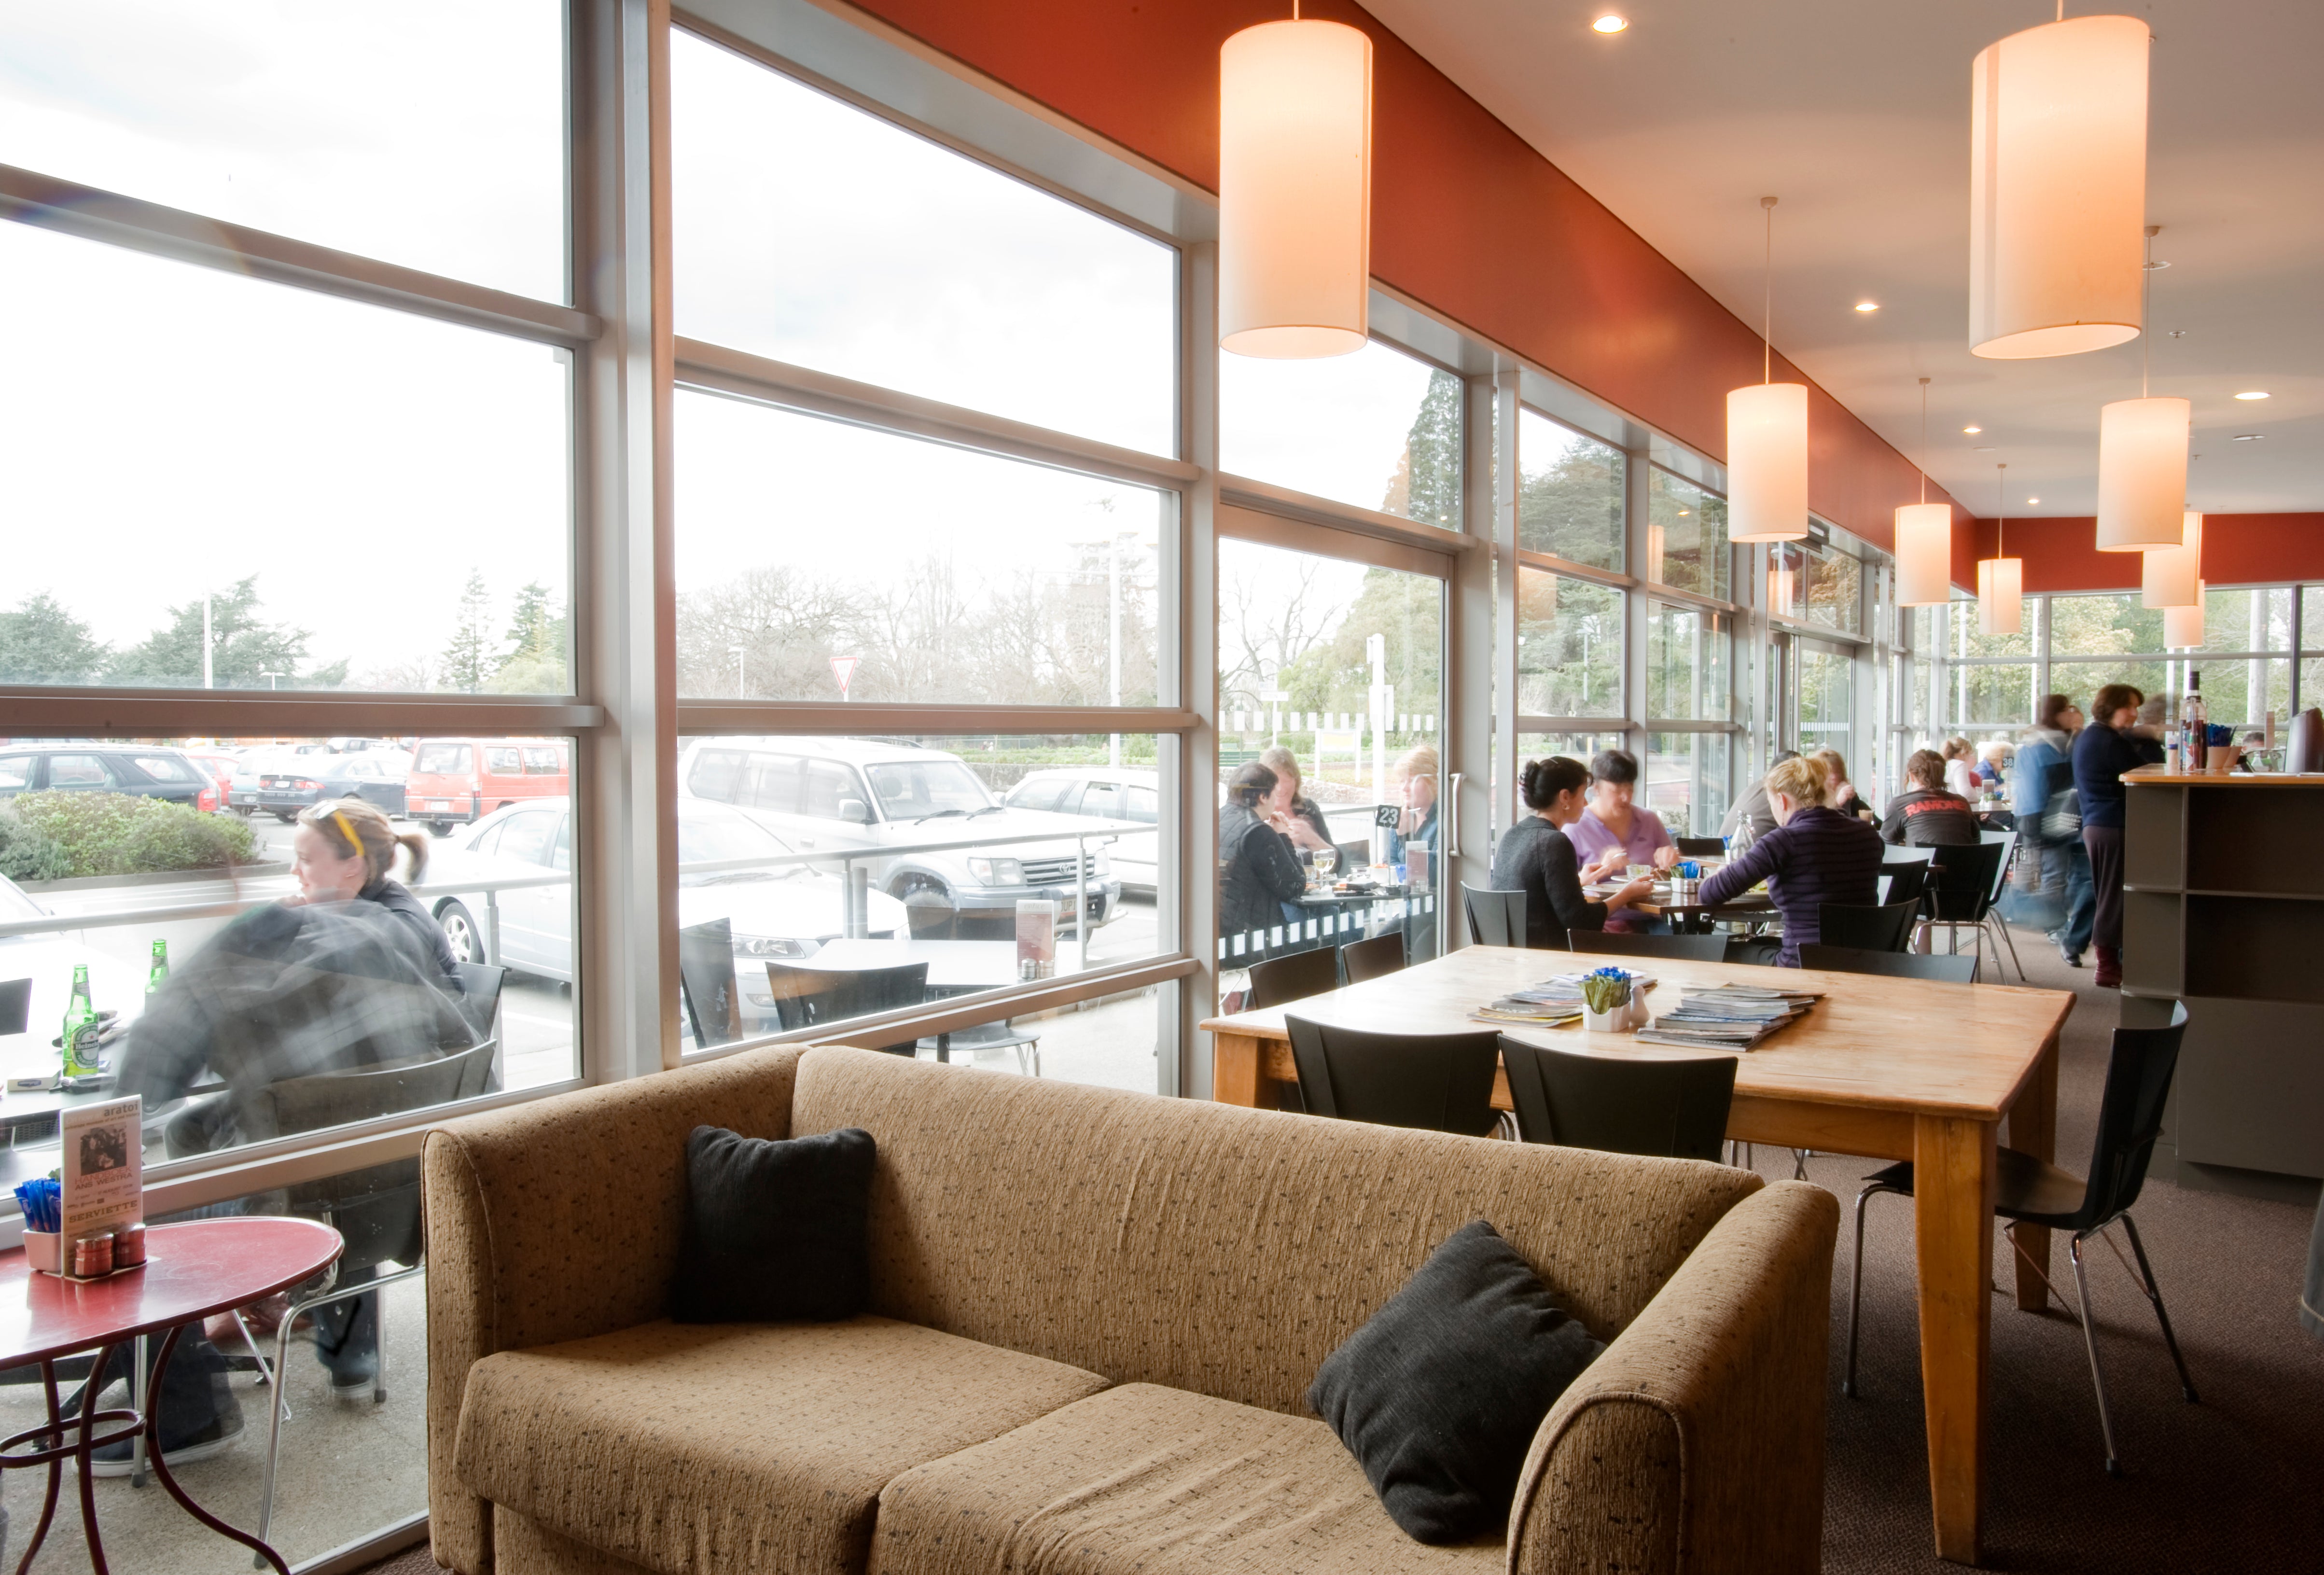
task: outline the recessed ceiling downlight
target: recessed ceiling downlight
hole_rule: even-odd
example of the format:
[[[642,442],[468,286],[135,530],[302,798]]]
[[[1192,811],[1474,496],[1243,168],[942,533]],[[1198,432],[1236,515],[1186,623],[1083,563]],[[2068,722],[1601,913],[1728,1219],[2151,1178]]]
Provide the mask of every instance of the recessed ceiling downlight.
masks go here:
[[[2258,433],[2236,434],[2232,440],[2238,442],[2249,442],[2262,440],[2263,435]]]
[[[2233,397],[2237,401],[2253,401],[2268,399],[2271,395],[2267,391],[2237,391]]]
[[[1611,13],[1601,14],[1593,20],[1591,25],[1593,32],[1609,35],[1620,32],[1629,25],[1626,17]]]

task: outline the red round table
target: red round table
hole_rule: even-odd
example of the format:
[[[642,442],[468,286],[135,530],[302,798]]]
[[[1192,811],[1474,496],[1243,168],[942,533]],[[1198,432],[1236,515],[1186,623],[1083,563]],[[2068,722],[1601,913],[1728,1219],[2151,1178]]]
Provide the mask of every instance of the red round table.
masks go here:
[[[163,1336],[147,1392],[157,1395],[180,1327],[296,1286],[330,1266],[343,1248],[339,1232],[318,1222],[296,1218],[246,1216],[152,1226],[147,1232],[148,1263],[101,1281],[78,1283],[30,1271],[21,1249],[0,1254],[0,1368],[39,1363],[49,1408],[47,1425],[0,1440],[0,1470],[47,1464],[49,1474],[42,1512],[16,1571],[28,1571],[52,1521],[65,1459],[76,1460],[85,1534],[93,1569],[100,1575],[107,1570],[97,1529],[90,1456],[96,1448],[144,1434],[147,1458],[159,1479],[181,1506],[208,1528],[251,1548],[282,1575],[289,1566],[271,1546],[203,1511],[174,1480],[161,1454],[158,1418],[132,1409],[93,1409],[113,1351],[142,1336]],[[53,1364],[58,1357],[91,1349],[97,1351],[77,1428],[61,1415]],[[126,1423],[125,1430],[99,1435],[99,1425]]]

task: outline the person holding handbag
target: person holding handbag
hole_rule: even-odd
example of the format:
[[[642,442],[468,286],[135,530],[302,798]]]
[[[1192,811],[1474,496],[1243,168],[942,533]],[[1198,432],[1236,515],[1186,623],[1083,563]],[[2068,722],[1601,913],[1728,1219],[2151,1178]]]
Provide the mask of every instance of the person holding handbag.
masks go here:
[[[2043,700],[2036,725],[2021,742],[2016,758],[2013,803],[2023,842],[2037,851],[2043,868],[2042,889],[2062,885],[2063,920],[2045,933],[2069,967],[2079,968],[2091,940],[2096,914],[2096,897],[2089,855],[2081,838],[2081,815],[2070,763],[2074,736],[2084,727],[2084,715],[2063,694],[2052,694]]]

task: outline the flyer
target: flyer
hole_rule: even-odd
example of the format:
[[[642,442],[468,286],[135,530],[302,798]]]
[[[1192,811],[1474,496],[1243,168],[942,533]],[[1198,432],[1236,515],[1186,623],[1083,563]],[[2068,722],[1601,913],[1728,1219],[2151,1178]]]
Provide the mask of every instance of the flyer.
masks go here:
[[[60,1114],[60,1236],[65,1243],[111,1232],[115,1227],[142,1220],[142,1098],[135,1097],[67,1108]]]

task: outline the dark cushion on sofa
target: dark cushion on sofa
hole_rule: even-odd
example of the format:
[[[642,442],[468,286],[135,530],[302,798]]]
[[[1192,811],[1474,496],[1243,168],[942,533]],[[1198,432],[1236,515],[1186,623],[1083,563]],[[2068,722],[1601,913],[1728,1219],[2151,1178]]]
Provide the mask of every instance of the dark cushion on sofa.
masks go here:
[[[752,1139],[716,1127],[695,1128],[687,1145],[688,1193],[684,1240],[669,1300],[672,1320],[689,1323],[844,1320],[862,1312],[868,1302],[868,1203],[876,1146],[868,1132],[853,1128],[782,1140]]]
[[[1459,1542],[1503,1530],[1530,1441],[1554,1402],[1604,1347],[1558,1306],[1528,1263],[1481,1219],[1449,1236],[1396,1294],[1321,1364],[1308,1402],[1356,1458],[1390,1516],[1414,1539],[1429,1544]]]

